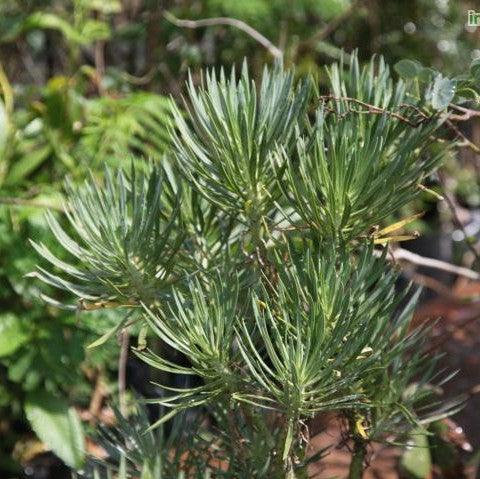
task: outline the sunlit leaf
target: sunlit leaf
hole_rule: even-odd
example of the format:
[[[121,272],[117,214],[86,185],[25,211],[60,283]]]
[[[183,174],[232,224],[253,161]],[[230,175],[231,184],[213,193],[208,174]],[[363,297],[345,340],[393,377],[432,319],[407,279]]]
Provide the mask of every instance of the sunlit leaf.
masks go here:
[[[425,431],[419,430],[415,430],[410,436],[407,448],[402,457],[401,462],[401,466],[410,479],[428,479],[430,476],[432,466],[430,452],[428,445],[428,439]]]
[[[445,77],[438,75],[435,79],[432,89],[431,98],[431,102],[434,109],[439,110],[443,110],[447,108],[449,104],[452,100],[455,94],[455,82]]]
[[[8,312],[0,315],[0,357],[10,355],[29,340],[29,336],[24,326],[19,318],[13,314]]]
[[[395,71],[404,79],[412,79],[418,76],[422,70],[422,66],[419,62],[407,59],[403,59],[396,63],[394,66]]]
[[[25,407],[25,411],[28,419],[33,429],[40,439],[49,447],[68,465],[74,468],[80,468],[84,462],[85,454],[85,450],[83,430],[80,420],[75,410],[71,407],[69,407],[67,402],[45,391],[34,391],[27,396]]]

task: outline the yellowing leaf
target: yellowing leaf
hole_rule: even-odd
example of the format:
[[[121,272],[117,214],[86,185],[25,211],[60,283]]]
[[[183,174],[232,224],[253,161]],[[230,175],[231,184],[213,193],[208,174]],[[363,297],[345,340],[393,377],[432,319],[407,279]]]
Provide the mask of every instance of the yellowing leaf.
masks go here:
[[[408,217],[403,219],[376,232],[375,237],[381,237],[387,235],[392,232],[397,231],[408,224],[412,223],[414,221],[419,218],[423,215],[423,213],[419,213]]]
[[[407,235],[403,235],[386,237],[376,238],[374,240],[374,244],[383,244],[394,241],[398,242],[402,241],[406,241],[416,239],[418,238],[418,233],[413,233],[415,234]]]
[[[368,439],[368,435],[365,428],[363,424],[364,420],[364,418],[363,416],[359,416],[355,423],[355,429],[356,433],[362,437],[364,439]]]

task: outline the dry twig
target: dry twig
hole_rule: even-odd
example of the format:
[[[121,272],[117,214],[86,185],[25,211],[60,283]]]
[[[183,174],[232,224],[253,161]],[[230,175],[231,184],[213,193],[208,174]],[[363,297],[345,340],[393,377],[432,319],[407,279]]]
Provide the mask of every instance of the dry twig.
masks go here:
[[[458,137],[462,139],[462,143],[459,143],[459,146],[462,146],[467,147],[474,151],[475,153],[480,154],[480,147],[479,147],[469,139],[467,137],[451,120],[451,116],[450,118],[446,120],[446,124]]]
[[[389,251],[388,258],[394,261],[405,261],[415,265],[447,272],[473,280],[480,280],[480,273],[464,267],[459,266],[440,260],[433,258],[425,257],[402,248],[397,248]],[[378,251],[377,255],[381,255],[380,251]]]
[[[356,10],[361,2],[361,0],[357,0],[352,2],[348,8],[341,14],[336,17],[322,28],[310,38],[305,40],[301,42],[298,48],[301,49],[305,49],[312,46],[312,44],[322,41],[332,34],[338,27],[342,25],[347,18]]]
[[[469,240],[469,236],[462,221],[460,219],[457,210],[457,206],[455,201],[448,190],[445,181],[440,171],[438,174],[439,181],[444,191],[444,198],[449,209],[452,215],[452,219],[456,227],[461,230],[464,236],[464,242],[473,255],[477,263],[480,263],[480,256],[478,252],[474,246]]]
[[[454,121],[467,121],[475,117],[480,117],[480,111],[463,107],[458,105],[452,104],[448,105],[453,109],[454,109],[458,111],[462,113],[460,114],[449,114],[449,120]]]
[[[336,97],[332,95],[321,95],[319,98],[324,104],[330,102],[328,101],[354,103],[366,109],[364,111],[356,110],[349,110],[349,112],[356,113],[366,113],[383,115],[387,115],[399,120],[415,128],[427,121],[430,117],[419,109],[415,108],[416,113],[421,117],[417,121],[413,121],[409,118],[397,112],[387,110],[351,97]]]
[[[219,17],[196,20],[179,19],[177,18],[169,12],[165,12],[164,16],[166,20],[175,25],[181,27],[193,29],[211,26],[231,26],[235,28],[240,29],[268,50],[273,57],[281,59],[283,56],[283,52],[264,36],[259,32],[246,23],[240,20],[228,17]]]
[[[129,333],[128,328],[124,328],[121,332],[120,337],[120,350],[118,366],[118,379],[119,397],[119,401],[120,411],[122,415],[126,416],[127,412],[126,395],[126,372],[128,356],[129,346]]]

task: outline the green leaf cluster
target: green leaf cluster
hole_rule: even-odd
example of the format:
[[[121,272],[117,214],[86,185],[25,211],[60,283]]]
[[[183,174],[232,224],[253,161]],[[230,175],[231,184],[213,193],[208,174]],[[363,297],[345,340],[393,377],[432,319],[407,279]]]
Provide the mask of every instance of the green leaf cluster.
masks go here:
[[[161,346],[149,339],[136,350],[139,357],[165,375],[196,377],[201,384],[180,387],[159,383],[165,394],[152,401],[165,411],[154,427],[193,407],[218,422],[213,428],[198,425],[197,433],[211,435],[210,444],[222,452],[228,467],[227,477],[305,477],[308,465],[303,431],[316,415],[336,412],[349,424],[349,434],[363,450],[370,441],[384,440],[387,433],[402,441],[411,430],[454,411],[457,404],[440,405],[432,388],[434,359],[422,354],[423,332],[409,330],[415,297],[402,311],[400,304],[405,297],[394,292],[397,275],[386,266],[386,251],[375,251],[376,233],[387,219],[415,197],[418,186],[440,163],[443,153],[431,140],[439,122],[435,115],[415,122],[421,103],[411,100],[406,83],[394,81],[382,58],[361,68],[355,55],[348,66],[341,64],[328,70],[329,90],[323,95],[311,79],[296,84],[293,75],[279,68],[264,71],[258,91],[245,66],[239,75],[209,72],[200,87],[189,81],[185,115],[175,107],[171,157],[162,158],[160,166],[144,174],[106,173],[102,187],[92,180],[79,189],[69,187],[68,215],[73,233],[69,235],[50,214],[49,222],[56,239],[75,260],[66,263],[39,243],[34,247],[55,269],[53,273],[40,266],[35,275],[48,284],[76,295],[82,308],[136,306]],[[102,343],[126,322],[122,320],[96,344]]]

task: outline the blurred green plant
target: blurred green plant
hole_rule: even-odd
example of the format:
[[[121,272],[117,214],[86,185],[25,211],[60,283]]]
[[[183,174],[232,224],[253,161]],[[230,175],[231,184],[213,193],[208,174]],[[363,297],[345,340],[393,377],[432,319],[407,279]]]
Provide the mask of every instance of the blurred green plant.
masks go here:
[[[26,417],[36,434],[70,467],[79,467],[84,457],[82,428],[75,411],[70,406],[73,401],[78,407],[88,408],[93,385],[91,374],[102,374],[107,382],[116,372],[116,348],[111,346],[100,352],[84,352],[84,347],[103,334],[105,326],[109,329],[113,326],[108,312],[99,313],[80,326],[71,312],[62,312],[55,308],[46,308],[38,299],[38,289],[24,276],[32,269],[34,258],[26,244],[27,238],[44,238],[47,225],[42,209],[51,209],[51,221],[64,222],[54,211],[63,209],[62,186],[66,175],[77,180],[84,178],[90,169],[103,169],[105,164],[117,166],[133,162],[139,169],[146,168],[147,161],[158,161],[169,148],[166,132],[171,124],[171,102],[166,97],[152,93],[127,90],[118,94],[113,92],[108,97],[89,94],[88,68],[70,76],[54,76],[44,85],[24,90],[11,84],[2,67],[0,71],[0,84],[3,97],[0,105],[0,232],[2,300],[0,355],[0,405],[2,417],[12,418],[6,427],[12,429],[1,444],[0,461],[2,470],[14,472],[19,468],[8,459],[9,453],[23,434],[23,425],[18,434],[13,430],[16,418]],[[64,28],[69,20],[58,21],[49,15],[31,14],[22,28]],[[63,257],[55,244],[48,241],[42,246]]]

